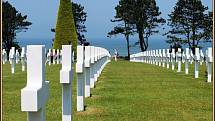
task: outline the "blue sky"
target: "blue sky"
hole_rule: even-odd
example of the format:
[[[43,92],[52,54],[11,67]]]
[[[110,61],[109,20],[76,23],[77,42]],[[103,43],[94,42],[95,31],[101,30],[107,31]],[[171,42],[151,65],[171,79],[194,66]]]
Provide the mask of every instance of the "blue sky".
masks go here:
[[[18,11],[28,16],[28,20],[32,22],[33,23],[30,27],[30,29],[26,32],[18,33],[17,38],[35,38],[42,39],[46,38],[49,39],[54,37],[54,33],[51,32],[50,29],[55,26],[56,22],[58,8],[59,4],[59,0],[8,0],[12,5],[16,7]],[[114,26],[114,24],[109,21],[114,17],[115,13],[114,7],[117,5],[119,0],[74,0],[74,2],[80,3],[85,7],[85,11],[87,11],[87,15],[88,15],[86,24],[87,30],[86,37],[91,39],[96,38],[106,38],[107,34],[107,32],[111,30]],[[161,12],[162,12],[162,17],[167,18],[167,14],[169,14],[175,4],[177,0],[156,0]],[[207,6],[211,9],[212,9],[212,0],[202,0],[203,4]],[[160,36],[162,35],[156,35],[153,37],[158,38],[162,37]]]

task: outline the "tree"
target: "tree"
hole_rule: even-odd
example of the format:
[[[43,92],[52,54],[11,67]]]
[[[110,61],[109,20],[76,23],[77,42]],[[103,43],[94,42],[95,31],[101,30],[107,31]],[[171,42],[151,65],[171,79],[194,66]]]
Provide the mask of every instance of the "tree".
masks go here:
[[[177,42],[183,44],[188,44],[190,48],[191,48],[193,53],[195,53],[195,48],[198,47],[200,39],[201,40],[207,40],[207,41],[211,38],[212,38],[211,34],[210,34],[212,30],[212,16],[209,15],[204,13],[207,9],[208,11],[208,7],[205,7],[200,0],[179,0],[176,4],[173,11],[169,14],[168,24],[172,29],[164,35],[167,35],[167,38],[174,42]]]
[[[80,45],[84,44],[85,45],[89,45],[89,42],[87,42],[85,37],[84,34],[86,32],[87,32],[85,24],[87,16],[86,12],[84,11],[84,7],[79,4],[72,2],[72,10],[74,18],[74,19],[76,30],[78,41]],[[55,32],[55,28],[52,28],[51,31],[54,32]],[[54,39],[53,40],[54,42]]]
[[[85,45],[89,44],[89,42],[87,42],[85,37],[83,33],[87,32],[85,24],[87,16],[87,14],[84,10],[84,7],[79,4],[72,2],[72,7],[74,19],[76,28],[76,30],[78,37],[79,43],[80,45],[84,44]]]
[[[73,19],[72,5],[70,0],[60,0],[60,4],[58,14],[56,27],[55,38],[53,46],[53,48],[58,49],[59,49],[63,46],[61,45],[68,45],[72,44],[73,49],[76,56],[77,50],[76,51],[77,45],[77,35],[75,26],[74,17]]]
[[[203,32],[204,30],[204,35],[203,39],[207,42],[212,42],[213,34],[213,12],[211,11],[209,11],[207,15],[206,13],[206,19],[203,24],[204,24],[203,27],[204,25],[204,29]]]
[[[24,15],[24,16],[16,10],[16,8],[11,5],[8,1],[3,1],[2,5],[3,9],[2,14],[3,14],[2,19],[2,32],[3,42],[2,46],[6,51],[8,55],[11,47],[16,47],[14,48],[18,49],[20,48],[17,41],[15,41],[16,37],[16,34],[20,32],[25,32],[32,23],[26,20],[27,19],[27,15]]]
[[[120,2],[119,0],[119,6],[118,4],[115,8],[116,12],[115,20],[111,20],[111,22],[119,22],[121,23],[117,25],[119,26],[114,27],[114,29],[108,33],[108,37],[110,37],[114,35],[121,34],[123,34],[124,35],[126,39],[127,49],[128,60],[130,60],[130,51],[129,36],[134,34],[133,28],[134,28],[132,24],[129,24],[129,20],[128,20],[130,16],[128,13],[129,13],[129,9],[128,9],[129,4],[126,4],[130,1],[121,0]]]
[[[128,23],[133,24],[135,24],[137,33],[138,33],[139,39],[139,44],[142,51],[146,51],[149,45],[148,42],[150,36],[154,34],[159,32],[159,31],[155,29],[159,26],[159,24],[163,25],[165,22],[165,21],[162,17],[158,18],[161,14],[160,10],[159,12],[159,8],[156,4],[156,1],[154,0],[130,0],[132,1],[127,3],[131,4],[129,9],[131,10],[129,14],[131,16],[129,20],[130,22]]]

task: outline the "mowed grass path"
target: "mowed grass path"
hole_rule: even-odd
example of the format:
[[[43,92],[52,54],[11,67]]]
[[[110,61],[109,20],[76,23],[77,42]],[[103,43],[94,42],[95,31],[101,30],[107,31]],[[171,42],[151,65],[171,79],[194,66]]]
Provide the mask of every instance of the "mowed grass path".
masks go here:
[[[96,88],[92,89],[91,92],[92,96],[85,99],[85,112],[76,112],[76,80],[74,77],[73,86],[73,120],[76,121],[212,121],[212,84],[206,82],[205,66],[200,67],[200,79],[194,79],[193,70],[193,64],[189,75],[185,75],[183,71],[180,73],[165,68],[143,63],[134,63],[126,61],[121,61],[115,62],[113,61],[107,65],[96,83]],[[21,112],[20,101],[20,94],[21,90],[26,84],[26,72],[21,72],[21,66],[17,65],[15,74],[13,76],[10,72],[10,64],[3,65],[3,121],[25,121],[27,116],[25,112]],[[55,65],[53,66],[47,66],[46,71],[46,77],[50,82],[50,93],[49,100],[46,107],[46,117],[47,121],[61,121],[61,85],[59,79],[59,71],[62,67],[59,65]]]

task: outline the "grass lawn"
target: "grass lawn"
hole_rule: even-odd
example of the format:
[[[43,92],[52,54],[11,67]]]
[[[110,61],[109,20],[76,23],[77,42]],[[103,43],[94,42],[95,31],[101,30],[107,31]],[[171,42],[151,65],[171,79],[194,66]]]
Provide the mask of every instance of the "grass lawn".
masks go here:
[[[73,121],[212,121],[212,84],[206,82],[206,70],[205,66],[200,66],[200,79],[194,79],[193,65],[192,65],[189,76],[184,74],[184,68],[182,68],[182,72],[178,73],[169,69],[153,65],[141,63],[137,63],[125,61],[121,61],[115,62],[113,61],[107,65],[96,83],[96,88],[91,90],[92,97],[86,98],[85,103],[86,108],[84,112],[76,112],[76,81],[73,81],[73,103]],[[26,72],[21,72],[21,65],[16,65],[15,75],[11,75],[10,65],[6,63],[3,67],[3,121],[24,121],[28,118],[25,112],[21,112],[20,101],[20,96],[21,90],[26,84]],[[59,79],[59,71],[61,67],[60,65],[55,65],[53,66],[47,66],[46,71],[46,77],[50,82],[50,91],[49,100],[46,106],[46,121],[61,121],[61,85]]]

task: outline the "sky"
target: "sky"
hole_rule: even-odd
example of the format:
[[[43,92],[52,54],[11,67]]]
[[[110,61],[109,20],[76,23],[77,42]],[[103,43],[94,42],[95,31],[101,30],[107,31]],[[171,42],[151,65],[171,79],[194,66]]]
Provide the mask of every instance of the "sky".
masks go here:
[[[20,12],[24,15],[28,16],[27,20],[33,23],[27,31],[27,32],[18,33],[16,38],[26,38],[24,39],[30,38],[28,39],[34,38],[39,39],[43,39],[45,38],[50,39],[54,37],[54,33],[53,33],[49,30],[54,27],[55,27],[56,23],[58,9],[60,0],[6,0],[10,3]],[[95,39],[93,38],[99,39],[106,38],[107,34],[116,24],[115,24],[109,21],[114,18],[115,12],[115,6],[118,4],[119,0],[73,0],[74,2],[79,3],[85,7],[85,11],[87,12],[87,20],[85,24],[88,32],[85,34],[87,39]],[[173,9],[177,0],[156,0],[162,14],[161,16],[166,19],[169,17],[167,16]],[[203,4],[209,7],[210,10],[212,10],[212,0],[202,0]],[[160,34],[154,36],[155,38],[159,38],[163,36],[159,35]]]

